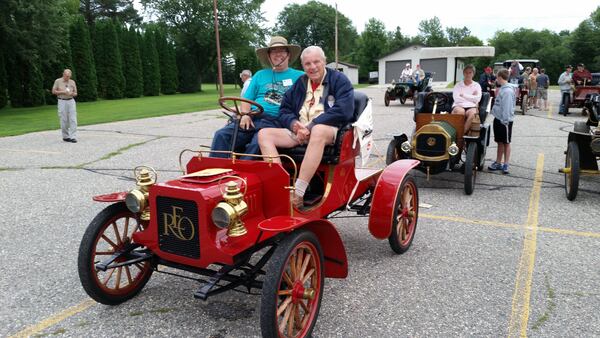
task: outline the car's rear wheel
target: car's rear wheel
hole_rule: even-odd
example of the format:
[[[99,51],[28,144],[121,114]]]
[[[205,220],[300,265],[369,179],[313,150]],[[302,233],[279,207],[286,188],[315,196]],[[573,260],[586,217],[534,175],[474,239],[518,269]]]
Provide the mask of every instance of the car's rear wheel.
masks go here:
[[[413,240],[417,225],[418,215],[418,190],[412,176],[407,175],[404,179],[399,189],[396,197],[396,201],[394,205],[394,212],[392,220],[392,232],[388,239],[391,249],[398,254],[402,254],[408,250]]]
[[[399,141],[395,138],[393,138],[390,142],[387,149],[386,156],[386,164],[388,165],[400,159],[400,148]]]
[[[525,94],[523,94],[521,100],[521,106],[522,114],[525,115],[527,111],[528,103],[528,96]]]
[[[125,203],[121,202],[110,205],[98,214],[89,225],[82,239],[79,250],[78,263],[78,269],[80,280],[84,289],[89,296],[98,302],[109,305],[115,305],[123,302],[133,297],[140,292],[152,275],[153,269],[151,262],[146,261],[101,271],[96,269],[96,264],[108,259],[115,253],[125,248],[131,241],[131,237],[134,232],[143,230],[138,216],[127,209]],[[119,259],[115,263],[120,263]]]
[[[576,198],[578,191],[580,163],[579,162],[579,149],[577,143],[573,141],[569,142],[566,156],[565,161],[565,171],[564,175],[566,196],[568,200],[572,201]]]
[[[405,97],[403,92],[401,96],[400,94],[399,100],[400,98],[400,103],[403,104],[405,104],[406,100],[406,97]]]
[[[390,102],[389,94],[387,91],[384,96],[384,102],[385,106],[389,106]]]
[[[261,304],[261,332],[263,337],[306,337],[310,336],[314,328],[319,312],[324,284],[323,265],[323,254],[319,241],[314,233],[301,230],[290,234],[279,244],[267,267],[262,293]]]
[[[469,142],[466,152],[466,156],[464,166],[464,190],[467,195],[471,195],[474,189],[476,179],[477,151],[477,144],[474,142]]]

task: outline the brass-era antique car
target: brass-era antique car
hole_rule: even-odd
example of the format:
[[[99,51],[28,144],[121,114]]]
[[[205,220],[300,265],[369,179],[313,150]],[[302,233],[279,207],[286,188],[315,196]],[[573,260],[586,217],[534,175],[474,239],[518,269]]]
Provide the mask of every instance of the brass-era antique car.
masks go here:
[[[432,72],[425,72],[425,78],[417,84],[410,82],[398,82],[392,81],[392,85],[388,87],[384,96],[384,102],[385,106],[389,106],[390,102],[396,100],[400,100],[400,104],[405,104],[406,100],[409,99],[413,100],[413,103],[416,104],[416,99],[418,94],[422,92],[431,92]]]
[[[587,122],[579,121],[575,122],[573,131],[569,132],[567,151],[566,149],[565,167],[560,169],[559,172],[564,173],[566,198],[572,201],[576,198],[578,191],[580,175],[600,175],[598,168],[598,161],[600,158],[600,130],[599,126],[600,114],[600,94],[593,94],[586,104],[589,112]]]
[[[486,150],[490,140],[490,125],[485,122],[490,110],[490,98],[489,93],[483,93],[479,104],[480,130],[479,135],[468,136],[463,133],[465,116],[451,114],[453,99],[452,92],[430,92],[419,94],[414,114],[416,125],[415,132],[410,138],[405,134],[394,136],[388,147],[386,158],[388,164],[400,159],[417,159],[421,161],[417,168],[428,175],[458,169],[464,172],[464,190],[467,195],[472,194],[476,179],[476,172],[482,170],[484,166]]]
[[[263,337],[309,337],[316,323],[325,288],[325,278],[345,278],[348,273],[348,259],[338,228],[328,219],[342,211],[349,210],[370,218],[364,223],[375,238],[387,240],[392,250],[400,255],[408,250],[414,237],[418,216],[418,189],[409,172],[419,162],[415,160],[398,161],[384,169],[356,168],[354,163],[360,148],[354,147],[355,127],[350,124],[339,130],[335,144],[326,147],[321,163],[307,193],[313,197],[311,202],[305,199],[305,207],[297,208],[291,202],[296,175],[306,147],[295,148],[286,155],[281,155],[284,164],[275,164],[272,158],[257,160],[240,160],[242,156],[259,156],[228,151],[229,158],[208,157],[210,150],[184,150],[180,155],[181,176],[168,181],[158,183],[156,171],[148,167],[137,167],[134,171],[137,185],[134,189],[94,197],[94,201],[111,203],[92,220],[83,237],[79,249],[78,270],[82,286],[91,298],[103,304],[116,305],[136,296],[155,272],[196,280],[200,284],[193,297],[203,300],[229,290],[261,295],[260,329]],[[355,92],[355,120],[367,110],[368,98],[364,93]],[[239,119],[239,98],[221,98],[220,104]],[[261,112],[262,108],[256,102],[245,100]],[[183,157],[186,153],[191,158],[183,166]],[[196,274],[196,279],[180,271]]]
[[[572,92],[573,90],[572,96],[568,93],[563,93],[562,101],[564,105],[561,105],[559,109],[559,113],[565,116],[569,115],[569,108],[582,108],[582,115],[586,115],[590,113],[591,99],[594,94],[600,94],[600,85],[594,85],[591,83],[583,83],[585,84],[578,86],[573,86]]]

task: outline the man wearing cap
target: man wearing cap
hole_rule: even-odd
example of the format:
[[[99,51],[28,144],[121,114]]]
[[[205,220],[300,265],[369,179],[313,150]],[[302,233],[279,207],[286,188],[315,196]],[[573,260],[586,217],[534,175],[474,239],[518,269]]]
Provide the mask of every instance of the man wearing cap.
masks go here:
[[[61,78],[56,79],[53,85],[52,92],[53,95],[57,95],[58,101],[58,113],[60,120],[63,141],[67,142],[76,143],[76,139],[77,117],[75,99],[74,99],[77,95],[77,88],[75,82],[71,78],[72,73],[70,69],[65,69]]]
[[[301,49],[299,45],[290,45],[285,38],[278,36],[273,36],[267,47],[256,49],[257,56],[263,65],[267,67],[255,73],[243,97],[258,103],[264,108],[264,113],[260,116],[252,118],[246,115],[251,109],[250,104],[243,102],[240,109],[242,116],[239,124],[240,128],[236,139],[235,150],[248,154],[259,154],[257,135],[258,130],[267,127],[277,128],[281,126],[278,120],[280,104],[284,94],[304,72],[289,68],[289,63],[294,61],[299,56]],[[216,132],[213,139],[211,150],[219,150],[226,151],[231,150],[231,145],[235,128],[235,123],[230,123]],[[230,157],[225,153],[211,153],[212,157]],[[246,157],[242,159],[254,159],[251,157]]]
[[[571,87],[573,83],[572,76],[572,65],[567,65],[565,71],[560,76],[558,80],[558,84],[561,92],[561,98],[559,110],[559,114],[564,114],[566,117],[565,101],[564,103],[565,94],[567,93],[571,96]]]
[[[412,78],[412,72],[411,68],[410,63],[406,63],[405,67],[402,71],[400,77],[400,82],[407,82],[411,80]]]
[[[303,204],[303,198],[306,190],[321,161],[325,146],[334,143],[337,131],[352,119],[354,111],[354,89],[347,77],[342,73],[326,67],[326,58],[322,49],[317,46],[309,46],[302,52],[301,59],[302,66],[306,73],[284,96],[281,106],[280,120],[283,128],[270,128],[262,129],[259,133],[259,144],[263,155],[278,156],[277,148],[292,148],[306,143],[307,147],[295,186],[294,205],[300,208]],[[277,163],[281,162],[278,157],[272,160]]]
[[[490,92],[493,87],[496,80],[496,78],[493,73],[491,67],[487,67],[483,70],[485,71],[480,75],[479,82],[482,92]]]
[[[583,63],[579,63],[577,66],[577,70],[574,71],[572,77],[572,81],[573,79],[575,85],[578,86],[582,85],[586,85],[590,83],[592,79],[592,76],[590,72],[586,69],[585,68]]]

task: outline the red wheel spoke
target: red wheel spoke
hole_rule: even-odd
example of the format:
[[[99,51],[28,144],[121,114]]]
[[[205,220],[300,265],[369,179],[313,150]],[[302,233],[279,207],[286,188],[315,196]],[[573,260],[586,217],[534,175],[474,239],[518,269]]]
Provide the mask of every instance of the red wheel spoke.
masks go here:
[[[130,267],[128,266],[126,266],[125,269],[129,285],[133,284],[132,275],[131,277]]]
[[[302,284],[306,283],[307,280],[308,282],[308,280],[312,275],[315,271],[315,269],[313,268],[310,269],[306,275],[302,280]]]
[[[285,299],[278,308],[277,312],[277,316],[280,316],[283,312],[285,310],[289,307],[289,305],[292,301],[292,297],[290,296]]]
[[[288,274],[287,271],[284,271],[283,276],[284,280],[288,285],[289,287],[293,288],[294,284]]]
[[[298,250],[298,254],[296,261],[296,265],[297,279],[301,279],[302,277],[301,267],[303,262],[304,252],[304,251],[302,248]]]
[[[125,241],[128,237],[129,219],[131,218],[127,217],[126,216],[125,221],[124,230],[122,238]]]
[[[277,295],[280,296],[291,296],[293,292],[293,290],[289,289],[287,290],[282,290],[278,291]]]
[[[123,242],[121,238],[120,234],[118,230],[118,226],[117,226],[116,222],[113,222],[112,224],[113,228],[116,238],[118,244],[121,245],[123,244]]]
[[[115,288],[117,291],[120,287],[121,277],[122,271],[122,267],[118,267],[117,270],[116,283]]]
[[[286,309],[284,317],[281,322],[279,326],[279,331],[281,332],[285,332],[285,327],[291,313],[291,307],[288,306]],[[290,298],[291,300],[291,297]]]
[[[135,263],[135,266],[138,267],[139,270],[142,271],[144,270],[144,266],[143,266],[139,263]]]
[[[407,234],[407,227],[406,220],[403,220],[402,223],[401,233],[401,237],[402,241],[406,240]]]
[[[106,277],[103,282],[103,285],[108,286],[108,281],[109,283],[110,279],[112,276],[115,270],[116,269],[111,269],[109,274]]]
[[[289,337],[293,337],[294,322],[294,318],[295,316],[293,314],[289,316],[288,323],[288,335]],[[296,305],[294,304],[292,304],[290,313],[294,313],[296,309]]]
[[[104,234],[100,237],[103,239],[110,245],[115,249],[117,249],[118,245],[116,244],[105,235]]]
[[[304,259],[304,261],[301,268],[300,273],[300,278],[303,278],[307,267],[310,262],[311,258],[312,258],[310,253],[307,253],[307,254]]]
[[[301,323],[301,319],[302,319],[300,315],[300,306],[298,305],[294,305],[294,318],[295,328],[300,329],[302,328]],[[301,303],[300,301],[299,303]]]
[[[297,303],[299,303],[304,311],[305,311],[305,315],[306,315],[310,313],[309,309],[305,303],[303,302],[306,300],[301,300]]]

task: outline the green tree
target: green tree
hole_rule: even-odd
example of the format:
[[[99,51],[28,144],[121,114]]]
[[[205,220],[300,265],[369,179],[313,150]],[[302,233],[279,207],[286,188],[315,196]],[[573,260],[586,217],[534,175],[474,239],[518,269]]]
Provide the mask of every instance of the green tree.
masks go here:
[[[297,44],[304,48],[311,45],[317,45],[322,47],[326,54],[328,60],[334,61],[335,53],[335,19],[336,11],[334,7],[314,0],[302,5],[298,4],[289,4],[282,10],[278,16],[276,28],[277,34],[281,35],[287,38],[289,42]],[[345,56],[353,52],[358,35],[350,19],[338,12],[338,50],[339,56]]]
[[[16,56],[9,61],[8,66],[8,76],[11,81],[8,90],[12,107],[27,107],[38,106],[44,104],[44,99],[43,80],[41,72],[41,65],[39,61],[36,57],[32,57],[24,58],[20,56]]]
[[[424,20],[419,23],[419,35],[426,46],[431,47],[442,47],[450,45],[445,35],[438,17],[433,18],[428,20]]]
[[[0,51],[0,109],[1,109],[7,105],[8,98],[7,85],[7,75],[6,71],[4,55],[4,51]]]
[[[143,36],[142,54],[141,58],[142,62],[144,88],[143,92],[145,96],[157,96],[160,92],[160,85],[161,81],[158,54],[155,42],[155,34],[153,29],[149,27],[146,30]]]
[[[388,42],[388,36],[385,29],[385,25],[380,21],[372,17],[365,25],[365,30],[360,34],[355,62],[359,65],[359,77],[363,78],[367,77],[369,72],[378,69],[378,59],[389,51]]]
[[[245,69],[249,69],[254,73],[259,70],[261,66],[256,56],[254,47],[248,45],[247,47],[238,51],[235,56],[235,74],[238,75],[234,80],[239,84],[241,84],[241,79],[239,78],[239,74]]]
[[[600,53],[600,48],[598,45],[599,39],[595,37],[600,34],[600,30],[596,30],[592,20],[588,19],[580,23],[580,25],[571,33],[570,37],[569,46],[573,52],[575,58],[571,59],[570,63],[576,64],[581,62],[589,66],[590,64],[594,63],[594,58]]]
[[[388,34],[388,41],[389,39],[388,47],[390,52],[402,49],[410,45],[411,42],[409,37],[403,35],[399,26],[397,26],[395,30],[396,31],[390,32]]]
[[[449,27],[445,29],[447,34],[449,46],[483,46],[483,42],[478,38],[472,35],[470,30],[466,27],[459,28]]]
[[[79,0],[79,11],[84,17],[87,23],[90,27],[93,26],[97,19],[108,18],[112,20],[117,20],[121,22],[136,25],[141,24],[142,20],[141,16],[137,12],[133,5],[134,0]]]
[[[124,96],[129,98],[140,97],[143,93],[143,75],[139,44],[137,31],[132,27],[128,30],[123,28],[120,44],[124,48],[121,48],[122,52],[122,61],[125,83]]]
[[[83,17],[78,16],[74,21],[70,28],[69,38],[71,50],[71,58],[73,62],[73,68],[74,78],[77,82],[78,92],[78,101],[95,101],[98,95],[97,90],[97,78],[92,51],[91,43],[88,28],[84,21]]]
[[[180,68],[180,73],[197,70],[199,74],[182,74],[188,80],[196,79],[201,80],[200,74],[205,74],[212,68],[216,60],[215,35],[212,0],[142,0],[142,4],[156,13],[159,22],[163,23],[169,30],[170,36],[173,36],[177,48],[181,49],[178,54],[178,67],[183,59],[190,68]],[[260,11],[260,7],[264,0],[241,0],[237,1],[219,1],[218,6],[222,55],[235,54],[236,51],[247,46],[249,41],[255,44],[264,40],[263,29],[259,26],[264,20]],[[200,87],[200,83],[196,84],[186,83],[182,87],[189,89],[196,87]]]
[[[177,90],[181,93],[192,93],[200,90],[200,72],[195,59],[191,52],[184,47],[181,46],[176,49],[176,57],[178,72],[178,79],[179,85]]]
[[[118,99],[123,97],[125,82],[122,67],[121,56],[118,38],[115,26],[111,20],[101,20],[95,26],[96,30],[94,48],[94,56],[98,82],[98,96],[108,99]]]
[[[162,94],[175,94],[177,89],[178,81],[177,66],[175,58],[175,50],[173,44],[168,41],[163,29],[157,29],[155,32],[156,44],[158,53],[161,83],[160,88]]]

